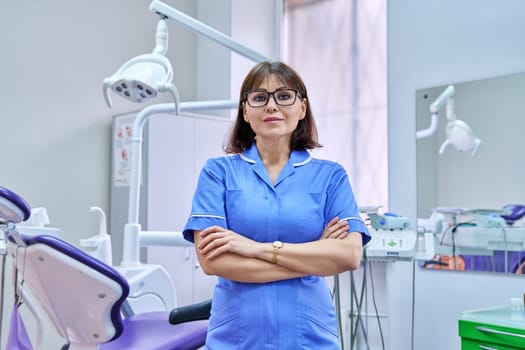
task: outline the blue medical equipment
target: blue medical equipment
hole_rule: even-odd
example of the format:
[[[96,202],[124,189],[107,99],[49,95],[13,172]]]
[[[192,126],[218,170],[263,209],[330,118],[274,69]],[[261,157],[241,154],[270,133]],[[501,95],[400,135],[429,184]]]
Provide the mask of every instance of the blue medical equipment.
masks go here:
[[[508,225],[513,225],[515,221],[519,220],[525,216],[525,205],[517,204],[508,204],[503,207],[504,211],[505,210],[509,212],[500,216],[505,220]]]
[[[376,213],[368,213],[371,223],[372,227],[377,230],[378,229],[391,230],[408,228],[409,224],[408,218],[403,216],[398,215],[390,212],[387,212],[381,215]]]
[[[65,342],[63,349],[141,350],[196,349],[204,345],[206,336],[210,303],[200,303],[195,310],[190,306],[168,312],[149,312],[132,315],[127,314],[126,301],[130,288],[127,281],[118,271],[74,246],[58,238],[47,235],[26,236],[18,232],[15,225],[28,219],[30,215],[30,207],[21,197],[6,188],[0,187],[0,223],[5,226],[4,235],[8,253],[13,260],[15,291],[15,301],[7,345],[7,349],[34,349],[18,309],[23,305],[27,306],[37,322],[35,349],[42,349],[43,324],[48,319]]]
[[[361,208],[361,212],[367,214],[370,220],[372,240],[366,247],[366,255],[369,260],[377,261],[396,260],[409,260],[415,257],[416,251],[416,246],[417,238],[416,234],[410,227],[408,218],[391,212],[380,214],[377,212],[380,207],[372,208]]]

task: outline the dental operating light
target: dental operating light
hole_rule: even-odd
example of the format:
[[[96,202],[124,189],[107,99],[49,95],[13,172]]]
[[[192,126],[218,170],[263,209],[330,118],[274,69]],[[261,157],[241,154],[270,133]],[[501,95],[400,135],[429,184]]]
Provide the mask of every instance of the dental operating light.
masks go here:
[[[456,118],[454,98],[455,89],[453,85],[449,85],[430,106],[431,118],[431,124],[427,129],[416,131],[416,139],[426,138],[434,134],[438,127],[439,121],[439,110],[446,104],[446,115],[448,122],[445,129],[446,139],[442,144],[439,150],[439,154],[443,154],[448,145],[452,145],[457,151],[464,152],[471,152],[472,156],[475,156],[481,143],[480,139],[476,137],[469,125],[465,122]]]
[[[112,76],[104,80],[103,87],[104,96],[107,104],[111,108],[110,90],[116,94],[128,100],[139,103],[144,103],[156,97],[161,93],[168,92],[173,96],[175,104],[171,103],[163,103],[150,105],[142,109],[134,120],[131,140],[131,165],[130,170],[128,220],[124,228],[123,245],[123,255],[121,266],[131,267],[140,265],[140,245],[168,244],[182,246],[192,246],[190,242],[185,241],[181,233],[177,235],[171,233],[156,231],[142,231],[139,222],[139,209],[142,137],[143,127],[151,115],[167,113],[177,115],[181,112],[199,110],[238,109],[238,100],[197,101],[180,102],[178,90],[172,82],[173,74],[172,66],[166,57],[168,33],[166,20],[171,19],[183,25],[189,29],[208,38],[253,61],[258,62],[271,59],[235,41],[226,35],[159,1],[153,1],[150,6],[150,10],[160,15],[156,33],[156,47],[152,53],[138,56],[128,61]],[[189,116],[201,117],[197,113]]]
[[[138,103],[145,102],[156,97],[159,93],[168,92],[172,94],[175,102],[175,108],[178,109],[179,97],[178,90],[172,82],[173,74],[173,70],[170,62],[165,56],[167,49],[168,32],[167,27],[166,18],[162,15],[157,25],[156,36],[156,45],[152,53],[138,56],[133,58],[127,62],[114,74],[110,77],[104,80],[103,89],[106,102],[110,108],[112,104],[109,92],[110,88],[115,93],[131,101]]]

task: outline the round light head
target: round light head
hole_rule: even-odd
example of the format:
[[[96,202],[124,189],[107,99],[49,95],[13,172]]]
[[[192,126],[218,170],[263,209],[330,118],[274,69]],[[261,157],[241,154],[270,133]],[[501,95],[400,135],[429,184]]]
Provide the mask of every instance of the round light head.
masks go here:
[[[449,121],[446,127],[446,134],[447,138],[442,145],[439,152],[441,155],[448,144],[452,145],[457,150],[461,152],[472,152],[473,157],[475,155],[479,147],[481,140],[475,136],[472,130],[464,121],[455,119],[457,120]]]
[[[171,64],[167,58],[158,54],[153,53],[135,57],[127,62],[112,76],[104,80],[104,93],[107,103],[111,108],[111,100],[109,94],[109,89],[128,100],[139,103],[144,102],[157,96],[159,92],[164,90],[166,85],[170,84],[173,75]]]
[[[133,65],[129,66],[120,74],[121,78],[115,81],[111,85],[111,90],[115,93],[131,101],[140,103],[157,96],[158,92],[158,83],[165,81],[166,72],[164,68],[158,64],[152,63],[140,62]]]
[[[464,152],[469,152],[473,150],[477,145],[479,143],[479,139],[476,138],[471,128],[464,122],[460,120],[455,120],[447,125],[446,131],[447,137],[455,148],[459,151]]]

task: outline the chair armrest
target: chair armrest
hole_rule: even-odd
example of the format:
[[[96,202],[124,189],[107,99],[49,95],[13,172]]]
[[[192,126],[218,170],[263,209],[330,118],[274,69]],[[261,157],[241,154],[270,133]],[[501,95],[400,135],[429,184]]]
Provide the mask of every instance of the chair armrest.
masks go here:
[[[171,311],[169,317],[169,324],[177,324],[185,322],[208,319],[210,317],[211,303],[211,299],[195,304],[193,304],[176,308]]]

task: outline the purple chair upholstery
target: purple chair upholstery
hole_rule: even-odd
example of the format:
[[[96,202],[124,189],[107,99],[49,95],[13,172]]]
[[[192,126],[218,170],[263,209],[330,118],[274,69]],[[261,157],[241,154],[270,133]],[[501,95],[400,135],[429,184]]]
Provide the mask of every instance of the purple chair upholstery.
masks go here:
[[[518,273],[518,270],[525,259],[525,252],[510,251],[506,253],[505,251],[494,251],[494,255],[490,256],[468,255],[463,255],[466,265],[465,270],[474,271],[506,272],[509,273]],[[505,271],[505,256],[507,259],[507,271]]]
[[[173,325],[168,322],[169,312],[149,312],[130,316],[124,320],[124,333],[118,338],[111,342],[107,343],[101,345],[101,350],[141,349],[176,350],[194,350],[204,345],[206,336],[208,321],[204,320],[194,321]]]
[[[83,348],[100,346],[101,350],[192,350],[197,349],[205,344],[208,321],[200,316],[210,315],[199,305],[195,313],[186,306],[181,314],[193,321],[185,322],[183,318],[173,322],[169,312],[149,312],[122,318],[121,309],[129,293],[129,284],[116,270],[74,246],[56,237],[44,235],[25,237],[11,229],[8,239],[14,262],[14,266],[19,269],[23,285],[17,285],[17,289],[30,290],[60,334],[64,337],[67,344],[61,349],[68,349],[70,344],[79,344]],[[0,223],[17,223],[27,220],[31,213],[29,205],[17,194],[0,186]],[[15,302],[12,315],[10,332],[8,342],[10,349],[28,350],[32,349],[23,321],[18,311],[19,304]],[[81,304],[81,308],[73,307]]]
[[[129,292],[129,286],[127,282],[116,270],[66,242],[52,236],[42,235],[24,239],[29,247],[39,244],[43,244],[68,256],[86,265],[116,282],[121,286],[122,295],[114,304],[111,310],[111,320],[115,330],[115,335],[111,341],[99,345],[101,350],[115,350],[119,349],[134,350],[176,350],[190,350],[197,349],[205,344],[208,320],[199,320],[172,325],[169,321],[169,311],[163,312],[149,312],[130,316],[123,319],[120,312],[121,307]]]
[[[5,221],[5,222],[10,221],[14,223],[18,223],[29,219],[31,212],[29,204],[21,197],[15,193],[4,187],[0,186],[0,198],[3,202],[0,202],[0,222]]]

